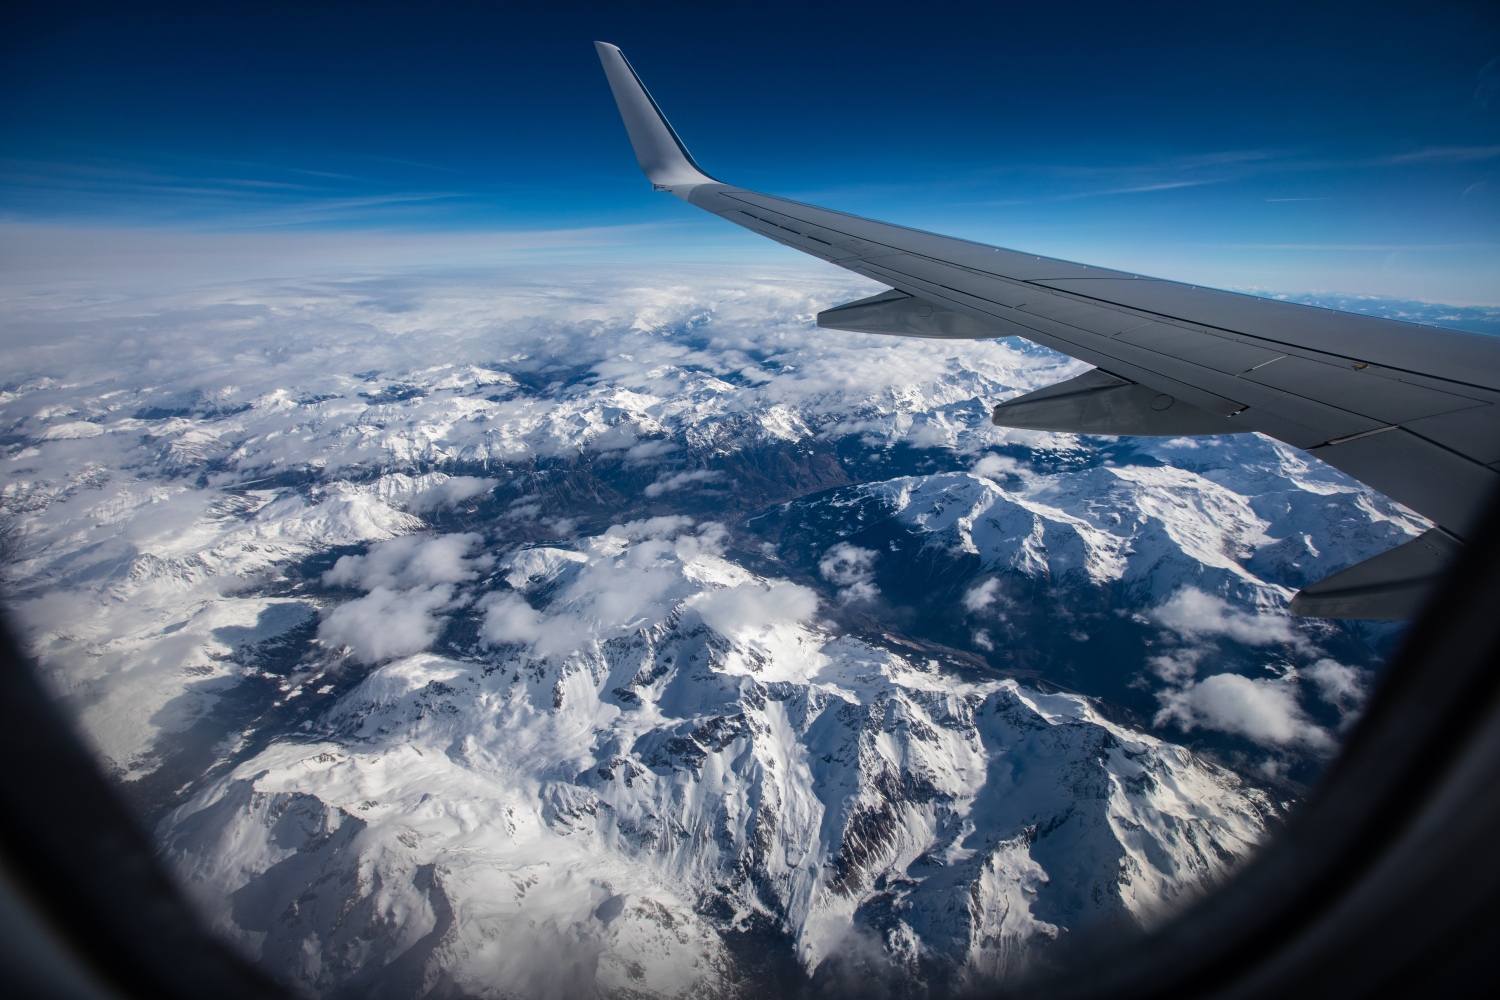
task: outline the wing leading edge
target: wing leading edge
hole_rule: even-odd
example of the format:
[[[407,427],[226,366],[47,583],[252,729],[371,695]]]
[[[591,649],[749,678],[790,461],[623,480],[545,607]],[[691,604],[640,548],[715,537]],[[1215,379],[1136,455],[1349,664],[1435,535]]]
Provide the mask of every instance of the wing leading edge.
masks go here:
[[[1350,618],[1414,617],[1432,579],[1473,530],[1484,503],[1500,484],[1500,339],[1271,300],[1033,255],[883,223],[719,183],[698,166],[618,48],[598,41],[598,52],[640,164],[655,187],[760,235],[891,286],[891,291],[826,311],[817,318],[821,327],[912,336],[957,338],[1022,337],[1095,365],[1097,373],[999,404],[993,414],[996,425],[1101,434],[1170,435],[1257,431],[1302,449],[1433,520],[1436,532],[1307,589],[1293,601],[1293,612]],[[1338,600],[1318,589],[1337,582]]]

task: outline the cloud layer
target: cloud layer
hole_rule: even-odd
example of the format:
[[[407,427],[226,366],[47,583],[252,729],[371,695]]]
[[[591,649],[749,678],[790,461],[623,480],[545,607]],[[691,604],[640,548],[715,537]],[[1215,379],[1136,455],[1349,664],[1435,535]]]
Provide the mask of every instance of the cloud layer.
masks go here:
[[[438,613],[453,607],[456,587],[474,581],[495,562],[489,554],[472,555],[484,540],[476,533],[438,535],[437,537],[407,536],[371,545],[365,554],[342,556],[321,578],[326,585],[367,590],[368,595],[332,608],[324,617],[316,634],[321,643],[335,650],[346,650],[358,661],[371,664],[420,651],[432,645],[446,620]]]

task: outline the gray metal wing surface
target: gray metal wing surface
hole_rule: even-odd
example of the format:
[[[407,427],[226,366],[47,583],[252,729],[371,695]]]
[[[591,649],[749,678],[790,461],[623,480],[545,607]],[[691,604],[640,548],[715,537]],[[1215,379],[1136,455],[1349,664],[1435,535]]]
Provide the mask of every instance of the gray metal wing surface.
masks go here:
[[[1092,364],[1100,371],[995,406],[995,424],[1100,434],[1166,434],[1260,432],[1306,451],[1434,521],[1445,553],[1471,534],[1484,503],[1500,483],[1500,338],[1311,307],[1048,258],[893,225],[719,183],[698,167],[617,46],[595,43],[642,168],[656,187],[746,229],[888,285],[893,290],[820,313],[819,324],[828,328],[942,338],[1022,337]],[[1387,552],[1332,599],[1310,587],[1293,601],[1294,613],[1346,617],[1406,617],[1413,614],[1437,570],[1430,537]]]

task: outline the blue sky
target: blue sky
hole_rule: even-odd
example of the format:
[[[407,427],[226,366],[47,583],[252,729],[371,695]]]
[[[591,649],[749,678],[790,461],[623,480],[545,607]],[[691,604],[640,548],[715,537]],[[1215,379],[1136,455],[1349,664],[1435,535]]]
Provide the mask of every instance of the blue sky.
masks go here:
[[[38,230],[131,230],[147,240],[185,232],[388,234],[576,233],[539,241],[597,258],[796,260],[794,255],[650,191],[635,165],[590,43],[600,37],[621,44],[706,169],[735,184],[988,242],[1237,288],[1375,294],[1500,304],[1500,7],[1494,4],[1103,4],[800,4],[698,5],[698,9],[570,5],[539,11],[492,3],[20,5],[0,30],[0,220],[12,260]]]

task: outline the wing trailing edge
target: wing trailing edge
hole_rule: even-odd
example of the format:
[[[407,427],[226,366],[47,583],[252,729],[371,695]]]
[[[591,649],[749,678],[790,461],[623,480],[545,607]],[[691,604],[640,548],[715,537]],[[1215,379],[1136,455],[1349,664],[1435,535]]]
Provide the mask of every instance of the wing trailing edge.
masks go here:
[[[1171,437],[1239,433],[1246,429],[1232,418],[1211,413],[1168,395],[1094,368],[1073,379],[1049,386],[996,405],[991,418],[996,426],[1047,431],[1102,435]]]
[[[986,339],[1003,335],[995,327],[962,313],[893,289],[888,291],[847,303],[819,313],[816,318],[817,325],[822,328],[923,338],[948,339]]]

